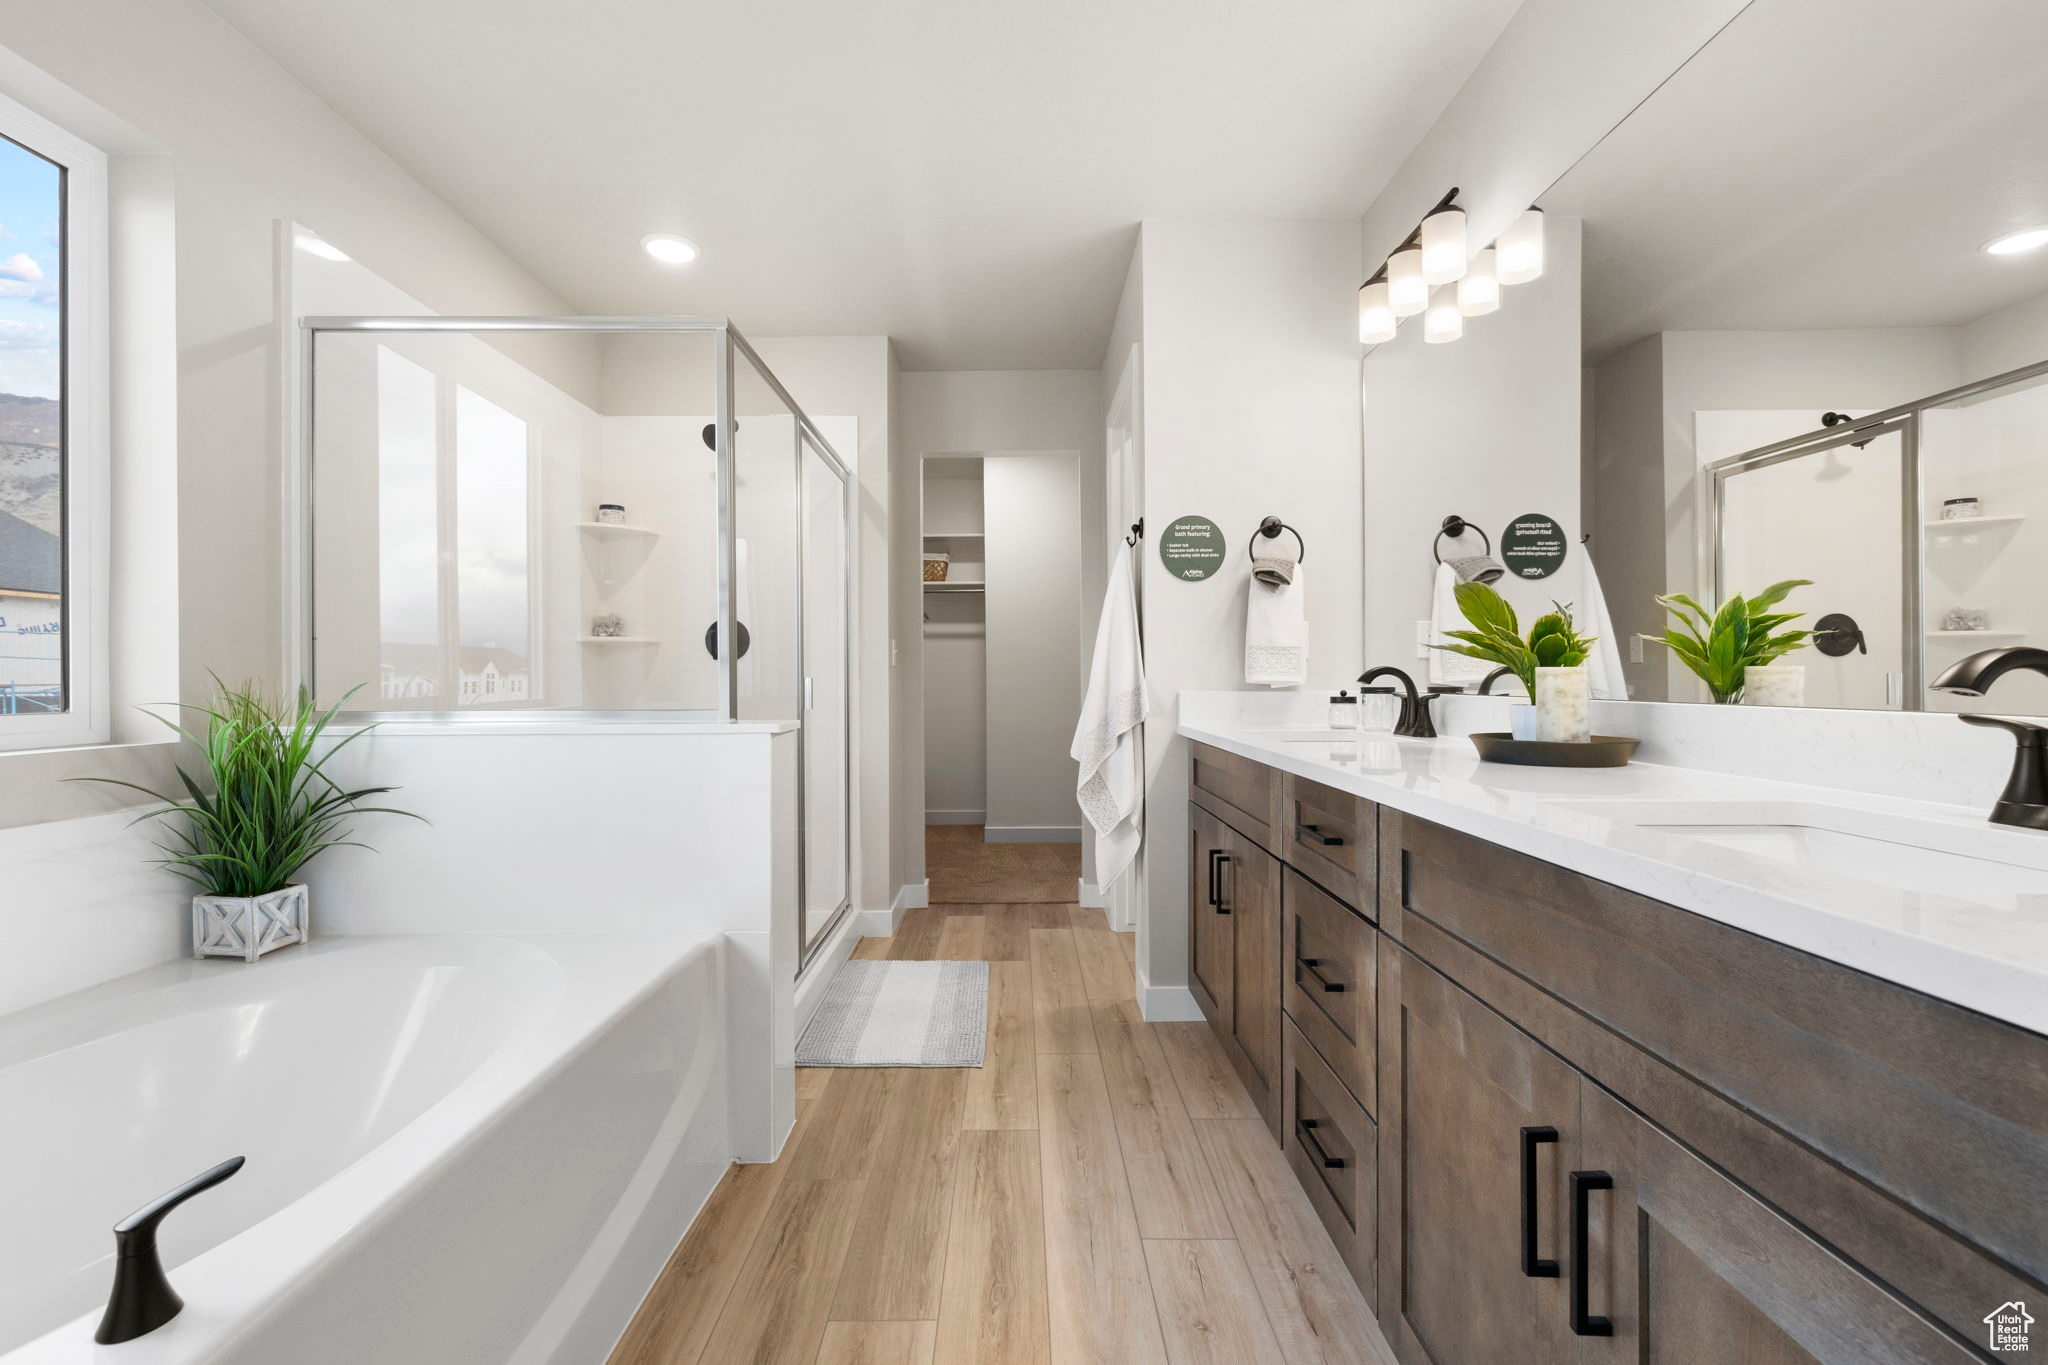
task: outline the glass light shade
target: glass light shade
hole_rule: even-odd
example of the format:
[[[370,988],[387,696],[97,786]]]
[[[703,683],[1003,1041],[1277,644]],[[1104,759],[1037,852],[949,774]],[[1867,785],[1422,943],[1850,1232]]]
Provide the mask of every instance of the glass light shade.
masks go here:
[[[1426,284],[1433,287],[1457,281],[1466,271],[1466,216],[1462,210],[1446,209],[1433,214],[1423,220],[1420,229],[1423,277]]]
[[[1446,290],[1442,296],[1432,301],[1424,315],[1423,334],[1425,342],[1438,343],[1454,341],[1463,335],[1463,317],[1454,294]]]
[[[1496,241],[1497,260],[1496,273],[1498,281],[1505,285],[1521,284],[1540,277],[1544,269],[1544,235],[1543,214],[1540,209],[1531,208],[1513,220]]]
[[[1457,283],[1457,302],[1460,312],[1467,317],[1479,316],[1493,312],[1500,306],[1500,287],[1496,272],[1496,252],[1494,248],[1487,248],[1474,257],[1466,273]]]
[[[1386,264],[1390,306],[1397,319],[1422,313],[1428,305],[1429,288],[1422,275],[1422,251],[1418,248],[1409,248],[1395,253]]]
[[[1398,322],[1389,299],[1389,284],[1384,281],[1377,281],[1360,288],[1358,300],[1359,341],[1363,344],[1377,344],[1393,340],[1396,334]]]

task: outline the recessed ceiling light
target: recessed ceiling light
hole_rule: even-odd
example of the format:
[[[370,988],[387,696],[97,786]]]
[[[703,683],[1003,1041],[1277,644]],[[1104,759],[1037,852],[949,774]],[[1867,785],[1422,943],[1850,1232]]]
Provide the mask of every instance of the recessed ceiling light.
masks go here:
[[[1984,244],[1981,249],[1988,254],[1999,255],[2017,254],[2033,250],[2048,243],[2048,225],[2037,225],[2002,235]]]
[[[686,264],[698,258],[701,253],[699,247],[693,242],[679,235],[667,233],[655,233],[643,237],[640,242],[648,254],[657,260],[666,264]]]
[[[297,234],[296,243],[299,248],[326,260],[345,263],[351,259],[347,254],[314,233],[302,230]]]

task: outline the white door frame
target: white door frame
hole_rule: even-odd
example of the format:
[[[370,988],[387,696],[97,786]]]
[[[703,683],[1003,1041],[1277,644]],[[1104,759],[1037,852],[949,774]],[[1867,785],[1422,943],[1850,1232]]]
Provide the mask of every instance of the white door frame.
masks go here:
[[[1135,547],[1127,547],[1125,538],[1144,515],[1140,344],[1131,344],[1105,415],[1105,489],[1107,505],[1108,555],[1135,554],[1133,581],[1142,632],[1143,613],[1142,566],[1147,543],[1141,535]],[[1145,849],[1141,846],[1130,868],[1113,886],[1094,888],[1113,930],[1139,932],[1142,955],[1144,933],[1140,926],[1145,898]],[[1090,865],[1094,866],[1092,829],[1084,834],[1089,841]],[[1143,770],[1143,727],[1136,736]],[[1143,828],[1143,797],[1136,817]]]

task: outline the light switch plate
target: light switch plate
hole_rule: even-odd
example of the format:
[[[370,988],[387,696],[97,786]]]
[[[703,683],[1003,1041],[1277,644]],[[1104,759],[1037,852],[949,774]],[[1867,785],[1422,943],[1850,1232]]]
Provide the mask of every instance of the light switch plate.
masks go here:
[[[1431,645],[1434,633],[1432,620],[1427,619],[1418,619],[1415,624],[1415,657],[1419,659],[1428,659],[1432,654]]]
[[[1644,648],[1644,642],[1640,635],[1630,637],[1629,648],[1629,659],[1631,663],[1640,664],[1645,661]]]

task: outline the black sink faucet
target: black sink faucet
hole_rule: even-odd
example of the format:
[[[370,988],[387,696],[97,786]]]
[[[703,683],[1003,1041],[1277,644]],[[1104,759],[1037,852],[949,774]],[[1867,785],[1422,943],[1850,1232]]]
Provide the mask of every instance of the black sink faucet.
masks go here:
[[[1391,666],[1379,666],[1368,670],[1357,679],[1360,684],[1367,684],[1380,677],[1391,676],[1399,680],[1404,690],[1400,712],[1394,730],[1395,735],[1419,738],[1435,738],[1437,733],[1432,720],[1429,705],[1434,695],[1419,696],[1413,679],[1401,669]]]
[[[1959,717],[1964,723],[2006,730],[2016,741],[2015,760],[2005,788],[1989,815],[1990,822],[2048,831],[2048,748],[2048,727],[2025,720],[1965,713]],[[1982,696],[1999,677],[2013,670],[2035,671],[2048,677],[2048,650],[2023,646],[1985,650],[1968,656],[1946,670],[1928,686],[1933,690],[1964,696]]]
[[[1489,695],[1493,684],[1500,679],[1517,677],[1515,670],[1509,667],[1503,666],[1495,669],[1491,672],[1481,681],[1476,690],[1477,695]]]

